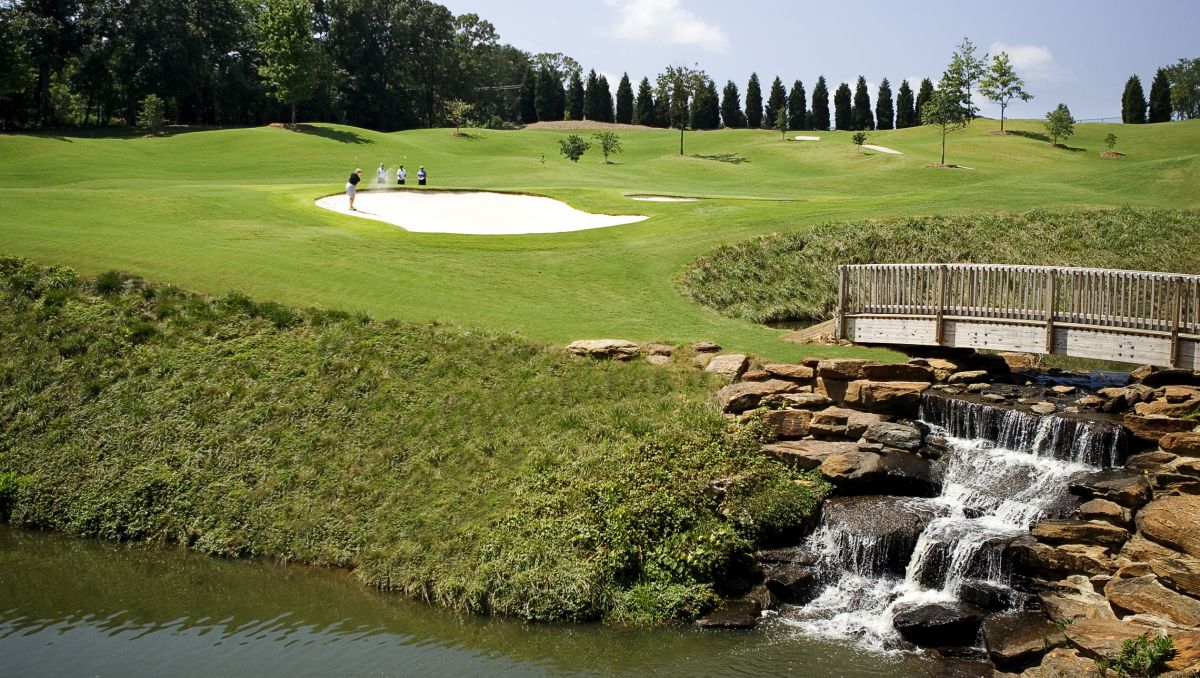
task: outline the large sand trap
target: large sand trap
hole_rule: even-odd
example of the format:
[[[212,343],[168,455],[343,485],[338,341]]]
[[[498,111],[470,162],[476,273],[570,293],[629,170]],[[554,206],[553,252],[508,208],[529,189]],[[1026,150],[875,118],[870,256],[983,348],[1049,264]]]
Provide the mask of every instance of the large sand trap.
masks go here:
[[[652,202],[696,202],[700,198],[677,196],[655,195],[627,195],[626,197],[632,200]]]
[[[320,207],[344,214],[382,221],[416,232],[491,235],[552,233],[601,228],[638,222],[648,217],[634,215],[620,216],[586,213],[554,199],[536,196],[483,192],[434,191],[410,188],[397,190],[391,189],[359,190],[355,204],[357,211],[349,212],[347,195],[341,194],[324,197],[315,202]]]
[[[802,135],[798,136],[795,136],[792,138],[796,141],[819,141],[821,137],[817,136],[811,136]]]
[[[891,154],[904,154],[901,152],[896,150],[881,146],[869,144],[863,144],[862,147],[866,149],[869,149],[884,153]]]

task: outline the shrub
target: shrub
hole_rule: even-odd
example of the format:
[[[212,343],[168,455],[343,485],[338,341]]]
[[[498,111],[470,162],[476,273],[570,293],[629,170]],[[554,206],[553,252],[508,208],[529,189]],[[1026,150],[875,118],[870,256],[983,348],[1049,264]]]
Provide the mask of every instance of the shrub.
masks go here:
[[[1126,639],[1116,657],[1095,660],[1103,676],[1110,670],[1120,677],[1137,678],[1152,678],[1164,672],[1165,665],[1175,654],[1174,643],[1169,636],[1162,635],[1152,638],[1146,633],[1135,639]]]
[[[565,138],[559,140],[560,149],[560,153],[572,161],[577,163],[586,151],[590,148],[590,144],[577,135],[572,134]]]
[[[116,295],[122,292],[125,286],[125,278],[123,274],[117,271],[108,271],[96,277],[93,284],[96,291],[101,295],[110,296]]]

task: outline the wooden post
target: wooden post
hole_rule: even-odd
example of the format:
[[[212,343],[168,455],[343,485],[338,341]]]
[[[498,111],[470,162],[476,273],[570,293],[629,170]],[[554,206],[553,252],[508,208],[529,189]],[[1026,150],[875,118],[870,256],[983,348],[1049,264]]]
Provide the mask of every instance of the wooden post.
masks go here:
[[[1046,293],[1044,311],[1044,317],[1046,325],[1045,345],[1046,347],[1045,353],[1050,355],[1053,351],[1054,343],[1054,323],[1056,288],[1056,277],[1054,269],[1047,270],[1048,278],[1046,286]]]
[[[1179,333],[1181,321],[1183,303],[1183,280],[1179,278],[1172,279],[1172,292],[1173,302],[1172,317],[1170,335],[1170,343],[1169,366],[1173,368],[1177,367],[1179,352]]]
[[[947,266],[943,264],[938,267],[938,283],[936,318],[935,343],[939,346],[943,344],[944,334],[944,314],[947,271]]]
[[[835,338],[839,340],[845,339],[845,326],[847,283],[848,272],[845,265],[838,265],[839,283],[836,318],[835,323]]]

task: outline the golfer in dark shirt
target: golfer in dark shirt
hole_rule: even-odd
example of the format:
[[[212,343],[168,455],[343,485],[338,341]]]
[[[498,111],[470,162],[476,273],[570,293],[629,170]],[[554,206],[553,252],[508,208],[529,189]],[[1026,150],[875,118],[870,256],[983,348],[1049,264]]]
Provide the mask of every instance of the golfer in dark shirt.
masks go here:
[[[357,211],[354,206],[356,194],[357,185],[361,180],[362,171],[361,168],[355,170],[348,178],[345,189],[349,199],[349,211]]]

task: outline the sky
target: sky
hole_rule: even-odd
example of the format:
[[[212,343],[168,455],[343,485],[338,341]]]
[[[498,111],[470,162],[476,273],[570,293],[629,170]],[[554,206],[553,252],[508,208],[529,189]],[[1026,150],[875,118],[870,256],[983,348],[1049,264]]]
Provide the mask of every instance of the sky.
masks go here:
[[[886,76],[894,93],[905,78],[915,90],[924,76],[936,82],[964,36],[976,43],[980,56],[1005,50],[1034,99],[1027,103],[1016,101],[1009,105],[1007,117],[1041,118],[1060,103],[1066,103],[1077,121],[1119,117],[1121,94],[1129,75],[1139,75],[1147,95],[1156,69],[1184,58],[1200,58],[1200,0],[1008,0],[985,3],[971,0],[890,2],[878,0],[820,3],[795,0],[439,0],[456,14],[472,12],[493,23],[502,41],[531,53],[560,52],[607,76],[614,89],[625,71],[635,83],[660,72],[668,65],[700,66],[716,83],[719,90],[731,79],[743,96],[751,72],[757,72],[766,96],[771,81],[778,75],[788,89],[799,78],[810,96],[818,75],[825,75],[831,93],[841,81],[853,87],[860,74],[868,81],[873,104],[877,85]],[[982,115],[999,117],[999,107],[984,102]]]

